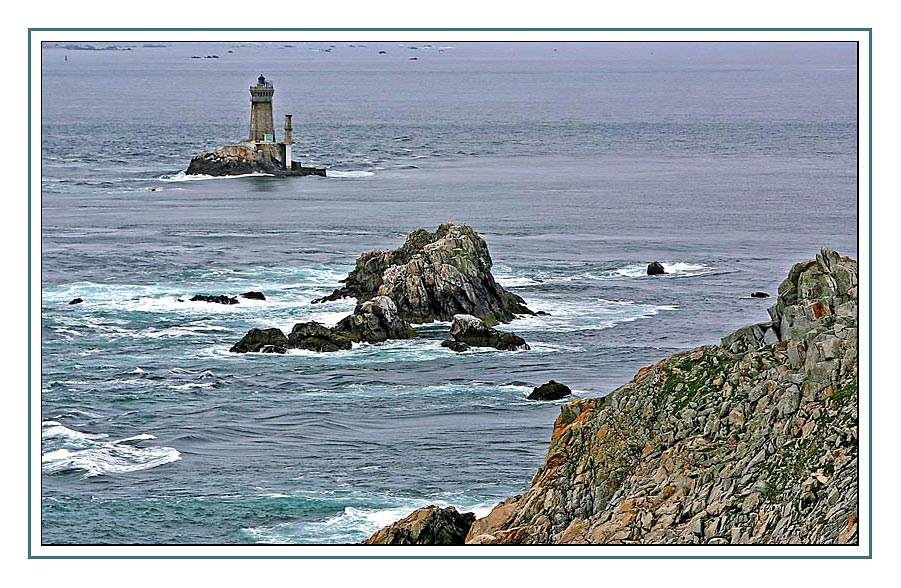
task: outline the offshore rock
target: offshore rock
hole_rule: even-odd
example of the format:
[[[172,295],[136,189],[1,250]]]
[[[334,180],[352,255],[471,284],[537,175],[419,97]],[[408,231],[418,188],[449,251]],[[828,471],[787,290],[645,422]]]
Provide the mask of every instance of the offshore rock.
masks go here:
[[[377,343],[392,339],[408,339],[417,337],[416,331],[405,321],[399,317],[396,306],[392,300],[386,296],[378,296],[370,300],[358,304],[353,313],[339,322],[333,330],[355,342]]]
[[[666,273],[662,264],[656,261],[649,264],[646,271],[647,275],[661,275]]]
[[[535,388],[533,390],[527,398],[529,400],[537,400],[542,401],[553,400],[557,400],[565,397],[571,395],[571,389],[566,385],[558,383],[551,379],[550,381]]]
[[[68,302],[69,305],[73,305],[82,303],[83,301],[83,299],[79,297],[77,297]]]
[[[433,505],[416,510],[405,518],[378,531],[362,543],[372,545],[463,545],[466,536],[475,518],[473,513],[460,513],[453,507],[442,508]]]
[[[470,346],[465,343],[459,341],[453,340],[445,340],[441,342],[441,346],[452,350],[458,353],[464,352],[469,350]]]
[[[199,301],[219,304],[230,305],[238,304],[239,302],[236,297],[230,297],[226,295],[195,295],[189,301],[195,302]]]
[[[257,156],[254,143],[243,142],[236,145],[224,146],[209,152],[203,152],[193,157],[185,173],[189,175],[207,175],[214,176],[241,175],[255,173],[273,173],[279,171],[279,164],[271,155]]]
[[[246,299],[261,300],[266,300],[265,296],[262,292],[254,291],[248,291],[240,295],[241,297]]]
[[[244,337],[229,349],[230,352],[237,353],[261,352],[284,353],[289,344],[288,339],[280,329],[276,328],[272,328],[263,330],[255,328],[249,331]],[[265,351],[264,348],[270,348]]]
[[[640,370],[632,381],[603,397],[565,403],[556,422],[546,458],[525,494],[505,501],[471,527],[467,544],[853,544],[858,542],[858,325],[857,262],[824,249],[814,260],[795,265],[779,289],[778,301],[770,310],[772,322],[744,329],[723,339],[723,345],[703,347],[675,355]]]
[[[442,224],[433,234],[421,228],[411,233],[400,248],[389,251],[374,250],[363,254],[357,259],[355,267],[343,281],[345,285],[328,296],[314,301],[321,302],[353,297],[361,303],[380,295],[390,297],[396,305],[400,318],[411,323],[428,323],[436,321],[451,321],[456,314],[471,314],[491,325],[512,320],[518,315],[534,313],[526,307],[523,299],[501,287],[491,274],[492,261],[485,242],[469,225]]]
[[[531,349],[523,338],[513,333],[499,331],[487,325],[480,319],[471,315],[462,314],[454,316],[450,332],[455,340],[475,347],[492,347],[504,351],[525,350]]]
[[[296,323],[288,337],[289,347],[319,352],[332,352],[342,350],[348,350],[352,348],[352,340],[343,334],[320,324],[316,322]]]
[[[751,293],[750,297],[755,298],[769,298],[770,296],[768,293],[760,291],[756,291]]]

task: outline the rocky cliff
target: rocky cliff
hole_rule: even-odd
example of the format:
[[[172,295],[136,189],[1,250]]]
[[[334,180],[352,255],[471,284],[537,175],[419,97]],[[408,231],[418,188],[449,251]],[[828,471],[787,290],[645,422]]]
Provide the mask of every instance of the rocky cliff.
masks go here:
[[[770,321],[741,330],[724,338],[721,345],[703,347],[676,355],[640,370],[633,380],[603,398],[579,400],[564,405],[554,427],[546,459],[525,494],[508,499],[470,527],[466,540],[470,544],[842,544],[858,542],[858,317],[857,262],[826,249],[812,261],[796,264],[780,287],[778,301],[770,311]]]

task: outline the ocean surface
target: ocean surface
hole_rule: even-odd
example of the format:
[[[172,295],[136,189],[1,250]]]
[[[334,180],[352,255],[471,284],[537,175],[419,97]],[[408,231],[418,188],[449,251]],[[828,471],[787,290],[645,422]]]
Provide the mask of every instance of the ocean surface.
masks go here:
[[[41,541],[46,544],[115,544],[352,543],[426,504],[451,505],[483,515],[497,502],[525,490],[543,459],[560,404],[526,401],[530,389],[553,378],[572,387],[575,398],[603,396],[629,380],[639,368],[679,351],[714,342],[740,326],[766,320],[771,300],[749,298],[753,290],[774,293],[790,267],[827,246],[857,257],[857,48],[855,44],[521,43],[162,43],[147,41],[104,51],[45,46],[41,53],[41,195],[41,302],[41,419]],[[334,353],[230,354],[227,349],[252,327],[290,327],[308,319],[333,324],[353,309],[353,300],[311,306],[310,301],[334,290],[362,251],[398,247],[410,231],[451,221],[471,224],[488,242],[498,282],[549,314],[504,324],[530,342],[530,351],[456,353],[441,347],[448,324],[417,325],[421,337]],[[329,169],[327,178],[196,178],[182,173],[193,154],[245,138],[249,127],[249,87],[262,72],[274,85],[275,125],[280,137],[283,113],[294,114],[295,160]],[[196,294],[237,294],[259,289],[268,299],[230,306],[178,301]],[[648,278],[644,267],[656,259],[669,274]]]

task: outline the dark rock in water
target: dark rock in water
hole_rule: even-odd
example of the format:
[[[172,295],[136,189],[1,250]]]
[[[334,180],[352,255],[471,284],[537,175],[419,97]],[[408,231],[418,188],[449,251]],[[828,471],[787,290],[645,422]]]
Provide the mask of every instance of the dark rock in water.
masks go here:
[[[415,330],[405,321],[399,317],[396,306],[392,300],[385,296],[378,296],[372,299],[358,304],[351,315],[343,319],[334,327],[333,331],[355,342],[363,342],[376,343],[385,341],[389,339],[410,339],[418,336]]]
[[[342,350],[348,350],[352,348],[352,343],[351,339],[316,322],[296,323],[287,339],[290,347],[319,352],[332,352]]]
[[[529,400],[537,400],[541,401],[550,400],[557,400],[565,397],[571,395],[571,389],[566,385],[558,383],[551,379],[548,383],[536,387],[528,397]]]
[[[750,296],[753,298],[767,298],[771,296],[767,293],[759,291],[754,291],[756,292],[752,292]]]
[[[647,268],[647,275],[660,275],[666,273],[662,264],[656,261],[649,264]]]
[[[263,330],[255,328],[249,331],[242,339],[230,348],[230,352],[238,353],[259,352],[271,352],[284,353],[284,351],[263,351],[263,348],[271,347],[284,349],[288,347],[289,343],[288,339],[280,329],[276,328],[272,328]]]
[[[362,254],[356,262],[356,266],[343,281],[345,285],[331,294],[314,302],[332,301],[351,296],[362,302],[381,295],[390,297],[396,305],[400,318],[411,323],[429,323],[435,321],[451,321],[456,314],[468,314],[478,317],[490,325],[513,320],[517,314],[532,314],[521,297],[507,291],[497,283],[491,273],[492,261],[485,241],[469,225],[442,224],[433,234],[421,228],[411,233],[400,248],[385,252],[376,250]]]
[[[491,347],[501,350],[526,350],[531,349],[524,339],[515,334],[496,330],[475,316],[465,315],[454,315],[450,333],[456,340],[477,347]]]
[[[249,291],[242,294],[241,293],[241,297],[246,299],[261,300],[266,300],[265,296],[262,292],[254,291]]]
[[[287,353],[287,348],[285,347],[274,345],[266,345],[261,347],[259,351],[261,353],[268,353],[283,354]]]
[[[452,340],[446,340],[441,342],[441,346],[448,348],[456,352],[464,352],[469,350],[470,346],[460,341]]]
[[[537,316],[548,316],[551,314],[545,311],[536,311],[535,314]]]
[[[75,298],[69,302],[67,303],[70,305],[78,304],[83,302],[83,299],[81,298]]]
[[[210,152],[203,152],[193,157],[185,173],[189,175],[207,175],[214,176],[241,175],[255,173],[271,173],[277,171],[280,167],[274,158],[274,154],[268,154],[264,152],[262,157],[258,157],[253,143],[238,143],[240,144],[222,147]]]
[[[474,513],[460,513],[453,507],[442,508],[432,505],[417,510],[406,517],[376,532],[362,544],[375,545],[463,545],[467,534],[475,519]]]
[[[236,297],[230,297],[226,295],[210,296],[212,295],[195,295],[189,300],[193,302],[198,301],[228,305],[238,304],[239,302]]]

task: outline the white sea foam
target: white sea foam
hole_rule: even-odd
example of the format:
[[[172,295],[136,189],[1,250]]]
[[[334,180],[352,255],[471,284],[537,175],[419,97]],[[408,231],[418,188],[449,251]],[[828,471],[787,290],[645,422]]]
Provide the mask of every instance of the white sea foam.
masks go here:
[[[55,421],[45,421],[42,425],[42,473],[51,474],[69,471],[83,471],[85,477],[132,472],[157,467],[180,459],[180,453],[174,448],[161,446],[139,447],[142,442],[155,439],[153,435],[146,433],[108,442],[108,434],[93,434],[85,433],[66,427]]]
[[[354,178],[369,177],[375,175],[374,172],[359,170],[344,171],[340,170],[331,170],[331,169],[326,172],[327,177],[332,178]]]
[[[165,175],[158,178],[159,181],[166,182],[174,182],[197,181],[208,180],[231,179],[250,177],[270,177],[274,174],[256,172],[248,174],[243,174],[219,176],[214,176],[202,174],[187,174],[183,171],[171,176]]]
[[[522,317],[510,324],[498,326],[498,330],[512,330],[518,333],[540,331],[569,332],[584,330],[599,330],[611,328],[618,324],[631,322],[656,315],[661,312],[678,310],[676,306],[643,304],[632,301],[614,301],[597,298],[580,302],[566,302],[559,300],[529,299],[530,306],[534,309],[547,309],[551,314]]]
[[[716,270],[713,267],[703,264],[676,261],[674,262],[661,262],[666,275],[697,276],[709,274]],[[647,276],[647,264],[632,264],[615,270],[616,274],[623,277],[640,277]]]

